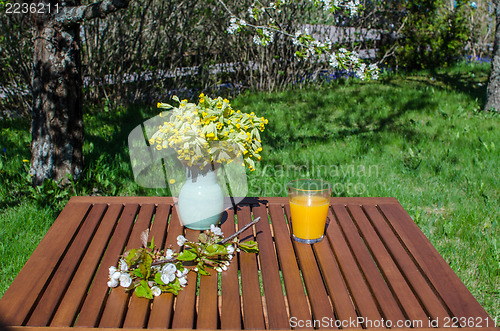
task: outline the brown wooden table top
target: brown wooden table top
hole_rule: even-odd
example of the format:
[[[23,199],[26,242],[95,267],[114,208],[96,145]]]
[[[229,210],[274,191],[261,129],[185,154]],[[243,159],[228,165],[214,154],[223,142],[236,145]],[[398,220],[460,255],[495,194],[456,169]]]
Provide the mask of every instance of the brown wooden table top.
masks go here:
[[[109,289],[107,285],[108,267],[116,264],[124,250],[140,246],[140,233],[148,227],[156,243],[177,247],[176,238],[180,233],[195,241],[199,232],[185,229],[180,225],[171,197],[73,197],[68,203],[0,301],[0,318],[15,330],[69,329],[67,327],[133,329],[149,328],[212,329],[287,329],[305,326],[349,329],[389,327],[445,328],[459,326],[467,328],[485,327],[497,331],[492,320],[446,263],[395,198],[332,198],[325,239],[313,246],[292,241],[288,221],[289,207],[287,198],[247,198],[234,209],[227,209],[223,217],[222,229],[226,237],[258,216],[263,219],[240,236],[240,238],[255,238],[259,244],[260,254],[239,253],[227,271],[219,275],[201,276],[197,286],[196,274],[188,274],[188,284],[178,296],[163,294],[153,300],[138,298],[120,288]]]

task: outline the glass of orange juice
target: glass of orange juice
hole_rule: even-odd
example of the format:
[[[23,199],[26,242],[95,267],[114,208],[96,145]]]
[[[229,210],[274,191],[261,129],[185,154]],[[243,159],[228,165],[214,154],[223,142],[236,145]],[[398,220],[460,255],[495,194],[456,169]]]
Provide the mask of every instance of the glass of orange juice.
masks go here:
[[[294,240],[303,243],[312,244],[321,241],[324,235],[326,220],[328,211],[332,185],[328,182],[322,180],[312,179],[299,179],[287,183],[291,216],[291,221]]]

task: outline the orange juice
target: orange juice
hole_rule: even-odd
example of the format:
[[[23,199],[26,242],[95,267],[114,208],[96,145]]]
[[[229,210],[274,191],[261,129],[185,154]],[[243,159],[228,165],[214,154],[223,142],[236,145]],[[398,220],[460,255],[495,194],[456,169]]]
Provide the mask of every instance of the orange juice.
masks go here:
[[[324,232],[327,215],[328,214],[329,200],[323,196],[305,195],[298,195],[290,198],[290,204],[293,232],[293,233],[297,238],[308,240],[321,238]]]

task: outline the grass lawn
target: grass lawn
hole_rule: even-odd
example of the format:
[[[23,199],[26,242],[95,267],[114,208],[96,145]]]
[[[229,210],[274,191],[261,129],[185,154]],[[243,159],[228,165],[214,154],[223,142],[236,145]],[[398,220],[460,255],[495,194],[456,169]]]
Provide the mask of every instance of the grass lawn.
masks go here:
[[[333,182],[335,196],[389,196],[396,197],[437,249],[492,317],[500,321],[500,222],[498,167],[500,163],[500,115],[481,111],[489,67],[485,65],[463,65],[438,72],[387,76],[375,82],[345,82],[274,93],[245,93],[232,101],[233,107],[269,118],[269,124],[262,136],[264,150],[255,172],[248,172],[249,196],[285,196],[284,184],[295,178],[319,177]],[[157,110],[146,107],[131,107],[114,110],[98,109],[88,110],[85,116],[86,131],[85,156],[87,168],[80,179],[69,188],[62,189],[50,183],[36,189],[29,187],[29,124],[26,120],[2,121],[0,146],[0,296],[5,291],[70,196],[75,193],[79,195],[157,195],[169,192],[139,188],[133,181],[126,146],[128,133],[143,121],[157,114]]]

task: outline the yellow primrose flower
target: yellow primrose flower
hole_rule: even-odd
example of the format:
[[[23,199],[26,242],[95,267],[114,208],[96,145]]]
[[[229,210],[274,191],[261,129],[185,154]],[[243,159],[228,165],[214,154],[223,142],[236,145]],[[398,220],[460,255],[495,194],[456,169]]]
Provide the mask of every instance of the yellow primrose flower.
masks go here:
[[[267,120],[263,117],[257,117],[253,112],[249,114],[231,108],[229,99],[220,97],[213,99],[200,92],[198,103],[190,103],[186,100],[179,100],[178,96],[172,99],[177,102],[179,106],[172,106],[168,104],[158,103],[157,107],[168,109],[160,115],[171,119],[163,123],[149,140],[151,146],[156,143],[156,149],[172,148],[177,152],[178,158],[185,166],[199,166],[203,169],[211,162],[228,163],[239,157],[242,163],[250,169],[255,169],[253,162],[262,158],[257,153],[263,149],[258,142],[260,140],[258,134],[253,135],[254,129],[264,130],[264,124]],[[212,141],[221,141],[216,146]]]

